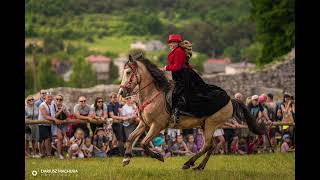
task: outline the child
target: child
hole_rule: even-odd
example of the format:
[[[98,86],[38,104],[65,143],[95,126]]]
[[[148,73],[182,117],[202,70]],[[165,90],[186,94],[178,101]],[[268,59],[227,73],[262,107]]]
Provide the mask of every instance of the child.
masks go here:
[[[281,146],[281,152],[292,152],[293,151],[290,147],[290,136],[287,134],[286,133],[283,137],[284,142],[283,143]]]
[[[193,135],[188,135],[188,142],[186,144],[188,148],[191,152],[192,155],[193,153],[193,155],[197,153],[198,151],[198,149],[195,143],[194,144],[194,139]]]
[[[178,135],[177,138],[176,142],[171,148],[171,152],[172,150],[173,155],[183,156],[186,155],[190,155],[190,152],[185,143],[183,140],[183,136],[182,135]]]
[[[204,144],[204,138],[202,129],[198,129],[196,137],[196,141],[195,141],[197,148],[198,152],[203,146]]]
[[[82,152],[84,153],[84,157],[87,158],[91,158],[92,156],[93,150],[93,146],[91,142],[91,138],[89,137],[88,136],[85,140],[85,142],[81,147]]]
[[[109,151],[109,145],[108,147],[109,141],[105,133],[105,130],[102,128],[97,128],[95,134],[93,144],[94,149],[94,153],[96,157],[102,157],[102,158],[106,157],[106,152]]]
[[[84,133],[82,129],[78,128],[75,133],[73,137],[71,138],[69,144],[70,142],[70,147],[68,151],[69,155],[72,159],[73,159],[77,158],[75,157],[84,158],[84,155],[80,148],[83,143],[84,135]]]

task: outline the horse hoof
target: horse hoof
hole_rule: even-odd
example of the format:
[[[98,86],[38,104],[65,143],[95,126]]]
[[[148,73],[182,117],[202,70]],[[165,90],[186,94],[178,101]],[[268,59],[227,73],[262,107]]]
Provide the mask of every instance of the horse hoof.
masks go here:
[[[188,165],[183,165],[182,169],[189,169],[191,167]]]
[[[129,164],[130,163],[130,159],[129,158],[125,158],[124,160],[123,158],[122,164],[123,162],[123,166],[125,166]]]
[[[159,153],[155,154],[155,157],[153,157],[160,161],[164,162],[164,157]]]

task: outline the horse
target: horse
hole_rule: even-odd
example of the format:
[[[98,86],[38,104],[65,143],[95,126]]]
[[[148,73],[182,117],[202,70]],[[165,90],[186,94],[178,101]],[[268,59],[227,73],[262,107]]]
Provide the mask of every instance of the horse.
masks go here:
[[[164,158],[160,153],[154,152],[148,146],[150,141],[163,130],[167,128],[171,124],[173,129],[181,129],[201,127],[204,132],[204,145],[199,152],[190,158],[182,167],[182,169],[188,169],[193,166],[196,160],[206,153],[205,157],[199,165],[192,169],[197,170],[203,170],[205,167],[214,149],[213,140],[213,132],[218,128],[222,127],[225,122],[234,117],[238,120],[246,121],[249,128],[255,134],[261,135],[266,133],[265,127],[258,125],[244,104],[238,100],[230,98],[230,101],[218,111],[211,115],[199,118],[197,117],[181,115],[179,123],[170,124],[170,114],[166,109],[166,94],[170,89],[170,84],[164,72],[146,58],[142,57],[143,58],[134,59],[129,54],[129,58],[124,67],[122,79],[118,93],[118,96],[123,98],[134,94],[138,94],[138,107],[141,120],[136,128],[129,136],[125,146],[126,148],[123,161],[122,160],[123,166],[128,165],[132,157],[132,148],[133,141],[137,138],[144,132],[149,129],[146,135],[141,142],[141,146],[148,155],[161,161],[164,162]]]

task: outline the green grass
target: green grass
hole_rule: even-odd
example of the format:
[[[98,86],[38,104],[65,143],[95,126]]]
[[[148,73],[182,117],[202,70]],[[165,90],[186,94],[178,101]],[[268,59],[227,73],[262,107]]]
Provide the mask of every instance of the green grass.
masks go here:
[[[295,179],[295,153],[276,153],[274,154],[266,154],[238,156],[232,155],[226,155],[212,156],[209,161],[204,171],[200,172],[196,172],[191,169],[187,170],[182,170],[181,167],[187,161],[189,157],[181,157],[167,158],[164,163],[154,159],[142,157],[134,157],[129,165],[123,168],[121,163],[122,158],[118,157],[114,158],[100,159],[93,158],[93,159],[60,160],[54,159],[27,159],[26,164],[25,175],[26,179],[140,179],[173,179],[177,180],[184,179],[228,179],[226,180],[235,179],[253,180],[260,179],[264,179],[268,180],[273,179]],[[57,169],[76,169],[79,173],[66,175],[56,174],[50,176],[46,176],[40,173],[42,169]],[[31,175],[32,170],[38,170],[38,175],[35,177]],[[196,163],[200,163],[201,158]]]

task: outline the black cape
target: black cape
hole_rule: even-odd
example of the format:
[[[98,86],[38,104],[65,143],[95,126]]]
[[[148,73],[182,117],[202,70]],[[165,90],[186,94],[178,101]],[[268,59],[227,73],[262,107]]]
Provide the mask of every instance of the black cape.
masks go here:
[[[197,117],[202,117],[211,115],[218,111],[223,107],[229,102],[230,98],[226,91],[219,87],[214,85],[206,84],[203,80],[194,70],[187,67],[188,66],[183,66],[182,70],[172,72],[172,77],[175,82],[175,88],[173,92],[173,107],[179,107],[180,111],[189,113]]]

